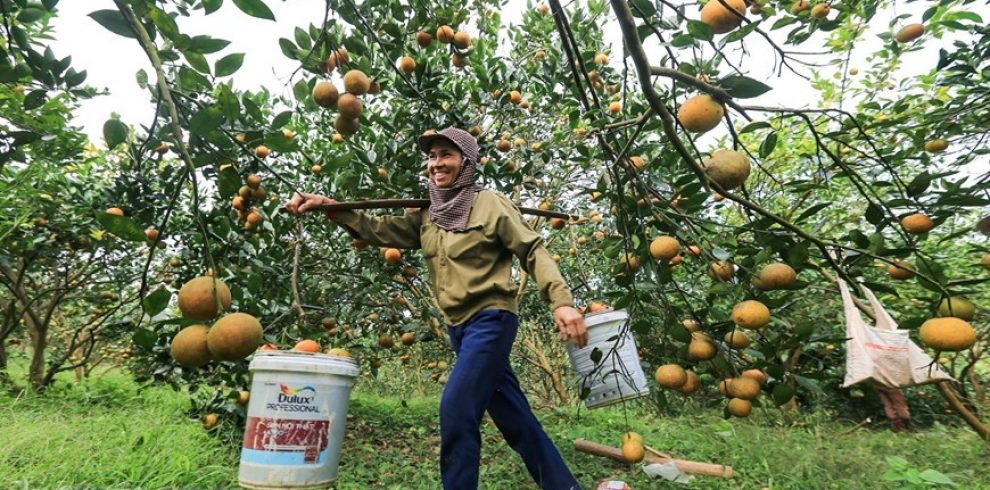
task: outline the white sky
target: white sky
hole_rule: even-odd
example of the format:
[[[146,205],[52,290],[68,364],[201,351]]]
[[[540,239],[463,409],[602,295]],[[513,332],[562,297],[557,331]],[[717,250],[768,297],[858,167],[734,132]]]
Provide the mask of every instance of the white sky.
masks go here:
[[[58,6],[60,13],[55,21],[56,39],[52,47],[57,56],[71,55],[75,69],[87,69],[88,75],[86,83],[99,88],[108,88],[111,94],[84,102],[77,114],[77,121],[94,142],[102,140],[102,124],[114,113],[119,113],[125,123],[136,126],[150,124],[154,109],[147,94],[136,85],[135,72],[143,67],[153,80],[150,64],[136,41],[118,36],[108,31],[86,15],[95,10],[115,8],[111,0],[61,1]],[[239,89],[255,89],[265,85],[273,92],[290,94],[288,76],[298,66],[281,53],[276,40],[281,37],[291,38],[295,26],[305,27],[322,21],[324,2],[319,0],[298,0],[291,2],[267,1],[278,22],[257,19],[242,13],[228,0],[216,14],[205,16],[197,11],[192,17],[178,19],[181,31],[191,35],[204,34],[233,41],[224,51],[207,56],[212,62],[229,53],[246,53],[244,65],[234,76]],[[809,83],[785,71],[783,78],[776,78],[770,65],[772,55],[750,56],[747,65],[750,76],[770,85],[775,89],[759,98],[747,100],[746,103],[791,107],[813,107],[818,100]],[[889,19],[898,14],[911,14],[911,21],[920,21],[920,16],[929,2],[918,2],[901,7],[900,11],[881,12],[876,17],[865,40],[856,45],[851,65],[859,67],[861,79],[866,66],[865,57],[882,45],[875,34],[886,31]],[[924,50],[910,54],[898,76],[912,75],[932,68],[936,64],[939,46],[949,46],[949,39],[927,41]],[[613,19],[606,28],[607,42],[611,42],[611,63],[620,67],[621,35]],[[511,0],[503,11],[503,23],[519,23],[526,1]],[[752,53],[769,53],[769,46],[757,35],[751,35],[746,42]],[[813,51],[824,43],[818,35],[796,50]],[[653,59],[658,59],[661,52],[655,44],[647,44],[648,52]],[[832,56],[821,56],[817,62],[827,61]],[[825,75],[831,75],[836,68],[829,68]],[[990,12],[979,12],[986,18],[990,18]],[[696,16],[698,12],[689,10],[687,14]],[[705,138],[718,137],[717,132]]]

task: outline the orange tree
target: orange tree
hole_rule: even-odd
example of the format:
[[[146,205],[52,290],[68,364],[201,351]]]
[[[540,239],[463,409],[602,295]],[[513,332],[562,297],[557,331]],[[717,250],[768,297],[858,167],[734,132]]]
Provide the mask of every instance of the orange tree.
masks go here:
[[[370,251],[325,221],[292,219],[278,213],[281,202],[298,190],[317,191],[342,200],[424,196],[424,165],[414,140],[420,133],[454,124],[471,130],[482,143],[481,180],[525,205],[550,207],[576,216],[562,231],[547,230],[547,240],[582,302],[598,299],[630,310],[648,367],[674,362],[702,374],[713,392],[717,382],[755,368],[770,376],[762,388],[776,405],[832,385],[842,356],[823,351],[844,341],[837,307],[820,299],[836,297],[831,282],[837,276],[885,293],[909,329],[936,315],[935,305],[948,296],[985,295],[973,209],[986,205],[988,178],[973,170],[986,165],[986,122],[973,107],[986,107],[986,84],[981,77],[988,41],[980,18],[961,1],[941,1],[909,19],[891,15],[888,2],[754,2],[711,0],[706,4],[615,0],[562,7],[557,0],[525,10],[520,25],[503,26],[498,2],[451,2],[432,10],[407,2],[327,0],[324,17],[277,42],[284,55],[298,63],[289,97],[244,90],[233,83],[245,54],[225,52],[228,41],[182,31],[184,17],[218,14],[219,1],[156,2],[133,0],[90,14],[94,21],[142,46],[153,69],[138,76],[159,109],[150,128],[128,141],[129,170],[166,198],[149,204],[179,268],[174,283],[141,289],[159,311],[183,282],[210,270],[230,286],[235,308],[263,319],[266,341],[288,347],[304,337],[347,346],[374,370],[386,359],[402,356],[393,338],[411,331],[422,341],[443,336],[417,254]],[[217,362],[198,369],[180,368],[168,356],[172,336],[193,321],[178,318],[142,324],[133,336],[142,362],[133,366],[145,379],[222,386],[206,403],[218,408],[246,386],[245,362]],[[955,52],[944,51],[928,72],[893,83],[897,68],[925,43],[963,33]],[[821,104],[803,109],[748,102],[790,79],[815,89]],[[876,23],[889,25],[864,67],[849,66],[850,53]],[[241,0],[234,4],[248,15],[276,20],[264,0]],[[754,59],[772,59],[774,76],[768,79],[744,69]],[[605,32],[621,33],[622,46],[606,47]],[[970,350],[960,368],[973,367],[979,351]],[[918,303],[905,304],[894,298],[904,290]]]

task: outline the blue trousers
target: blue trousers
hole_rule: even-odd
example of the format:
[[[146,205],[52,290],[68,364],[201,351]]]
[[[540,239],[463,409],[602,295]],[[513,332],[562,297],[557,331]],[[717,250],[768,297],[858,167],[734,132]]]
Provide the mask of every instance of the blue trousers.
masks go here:
[[[522,458],[531,476],[545,490],[580,490],[579,485],[533,413],[509,364],[509,356],[518,328],[518,317],[511,312],[499,310],[485,310],[476,314],[465,323],[448,328],[449,334],[457,359],[444,390],[440,404],[441,458],[440,464],[444,490],[472,490],[478,488],[481,444],[480,425],[486,409],[507,442]]]

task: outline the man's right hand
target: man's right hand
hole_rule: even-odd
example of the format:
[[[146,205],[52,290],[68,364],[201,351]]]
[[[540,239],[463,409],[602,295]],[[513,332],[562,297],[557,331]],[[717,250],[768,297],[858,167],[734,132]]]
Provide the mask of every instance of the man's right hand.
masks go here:
[[[337,201],[318,194],[303,193],[299,193],[285,204],[285,208],[291,213],[298,216],[319,206],[327,204],[333,204]]]

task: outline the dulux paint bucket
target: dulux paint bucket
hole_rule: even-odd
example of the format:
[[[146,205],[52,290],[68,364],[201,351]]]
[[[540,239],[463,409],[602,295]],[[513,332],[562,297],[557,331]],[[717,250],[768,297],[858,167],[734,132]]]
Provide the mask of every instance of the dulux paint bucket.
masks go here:
[[[588,341],[586,346],[579,349],[568,343],[567,348],[572,366],[578,378],[579,388],[582,392],[589,390],[584,402],[589,409],[607,406],[624,400],[647,396],[649,392],[647,381],[640,364],[636,344],[627,326],[628,314],[623,310],[616,310],[585,315],[585,320],[588,330]],[[600,364],[596,366],[592,356],[596,349],[601,353]]]
[[[325,488],[336,483],[351,389],[360,373],[355,362],[349,358],[324,354],[289,351],[258,351],[249,366],[253,375],[247,420],[242,447],[238,478],[241,486],[256,489]]]

